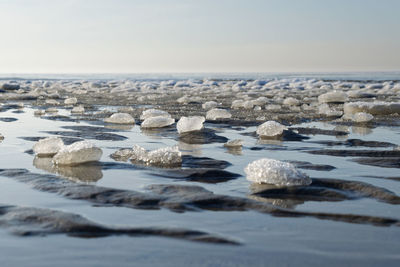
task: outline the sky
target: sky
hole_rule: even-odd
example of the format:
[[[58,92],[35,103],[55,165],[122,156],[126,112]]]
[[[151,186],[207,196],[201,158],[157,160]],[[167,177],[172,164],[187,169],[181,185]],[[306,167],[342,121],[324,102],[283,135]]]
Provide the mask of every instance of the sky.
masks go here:
[[[396,0],[115,0],[0,0],[0,73],[122,73],[177,72],[262,72],[396,71],[400,70],[400,1]]]

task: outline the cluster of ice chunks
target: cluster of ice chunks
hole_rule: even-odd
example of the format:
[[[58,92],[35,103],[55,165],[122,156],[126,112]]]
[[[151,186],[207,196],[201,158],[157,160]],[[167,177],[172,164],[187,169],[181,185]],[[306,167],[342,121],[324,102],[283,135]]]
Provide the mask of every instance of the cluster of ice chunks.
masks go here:
[[[156,109],[149,109],[144,111],[143,111],[140,117],[140,120],[144,120],[148,118],[155,117],[164,117],[171,118],[171,115],[167,112],[162,110]]]
[[[346,93],[339,91],[335,91],[337,90],[330,92],[318,96],[318,102],[321,103],[345,103],[348,99],[348,97]]]
[[[352,103],[348,103],[344,104],[344,113],[348,115],[351,115],[359,112],[363,112],[368,113],[374,115],[384,115],[396,113],[400,113],[400,102],[350,102]]]
[[[57,165],[76,165],[88,162],[97,161],[101,158],[102,154],[102,150],[90,142],[88,141],[79,141],[67,146],[65,145],[61,138],[57,137],[49,137],[40,140],[33,146],[33,150],[36,156],[41,157],[53,157],[52,162]]]
[[[152,166],[169,167],[180,166],[182,162],[182,155],[177,146],[171,147],[167,147],[149,151],[135,144],[132,149],[127,150],[127,149],[120,150],[115,153],[114,152],[114,156],[127,157],[133,162],[136,162]]]
[[[209,120],[227,119],[231,118],[232,116],[232,114],[226,110],[224,109],[215,108],[210,110],[206,113],[206,119]]]
[[[99,161],[102,155],[102,150],[94,145],[94,144],[88,141],[79,141],[67,146],[63,146],[54,156],[53,159],[53,163],[57,165],[67,165],[71,166],[89,162]]]
[[[191,116],[187,117],[183,116],[184,117],[181,117],[177,124],[177,130],[179,134],[186,133],[186,132],[199,131],[203,128],[203,124],[205,120],[206,119],[202,116]]]
[[[275,121],[268,121],[258,126],[258,127],[256,131],[257,135],[262,138],[276,137],[282,135],[284,130],[287,130],[287,127]]]
[[[302,172],[297,170],[293,164],[273,159],[263,158],[258,160],[254,161],[246,166],[244,170],[246,174],[248,180],[255,183],[264,184],[271,184],[279,186],[305,186],[311,184],[312,180],[306,174]]]
[[[142,122],[141,127],[142,128],[160,128],[169,126],[175,123],[175,121],[173,118],[161,116],[154,116],[156,117],[151,117],[147,118]]]
[[[126,113],[114,113],[108,118],[104,119],[104,122],[108,123],[117,124],[135,124],[135,120],[134,119],[130,114]]]

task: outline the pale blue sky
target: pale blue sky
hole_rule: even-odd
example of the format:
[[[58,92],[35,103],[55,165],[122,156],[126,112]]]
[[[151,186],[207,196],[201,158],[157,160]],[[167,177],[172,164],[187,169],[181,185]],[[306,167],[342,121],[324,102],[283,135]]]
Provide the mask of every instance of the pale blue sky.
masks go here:
[[[250,0],[244,1],[224,0],[33,0],[0,0],[0,72],[5,73],[122,72],[255,72],[306,71],[365,71],[400,70],[400,0]]]

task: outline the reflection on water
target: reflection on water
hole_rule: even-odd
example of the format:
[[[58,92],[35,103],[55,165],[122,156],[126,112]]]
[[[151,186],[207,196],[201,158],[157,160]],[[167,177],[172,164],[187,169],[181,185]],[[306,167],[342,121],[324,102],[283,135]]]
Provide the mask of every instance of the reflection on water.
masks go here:
[[[92,164],[85,164],[74,166],[55,166],[52,162],[52,158],[48,157],[35,157],[33,161],[33,166],[39,169],[52,173],[57,174],[68,179],[78,182],[86,182],[84,183],[96,182],[103,177],[101,166]]]
[[[201,156],[202,154],[202,145],[198,144],[190,144],[180,141],[178,141],[178,147],[182,154],[182,155]]]
[[[104,128],[115,130],[128,131],[132,129],[133,129],[134,125],[128,124],[123,124],[119,125],[115,124],[106,124],[105,123]]]
[[[159,140],[157,139],[162,139],[161,133],[164,131],[165,131],[165,129],[159,128],[146,128],[148,129],[141,128],[141,133],[149,137],[149,138]]]
[[[269,198],[263,197],[259,195],[253,195],[268,189],[271,189],[278,188],[277,186],[268,184],[258,184],[254,183],[250,185],[250,187],[251,195],[248,195],[248,198],[258,201],[268,203],[282,208],[295,209],[297,205],[298,205],[304,204],[304,201],[300,200],[288,199],[283,199]]]
[[[227,149],[227,153],[231,154],[232,155],[239,156],[243,154],[242,151],[242,147],[226,147]]]
[[[348,126],[344,125],[339,125],[335,127],[334,128],[333,130],[337,131],[341,131],[345,132],[350,133],[350,128]],[[350,136],[346,135],[336,135],[335,138],[341,141],[345,141]]]
[[[371,134],[373,133],[373,129],[369,127],[363,126],[352,126],[352,133],[362,135],[362,136]]]
[[[263,139],[259,138],[256,143],[257,144],[268,145],[283,146],[283,144],[282,140],[276,139]]]

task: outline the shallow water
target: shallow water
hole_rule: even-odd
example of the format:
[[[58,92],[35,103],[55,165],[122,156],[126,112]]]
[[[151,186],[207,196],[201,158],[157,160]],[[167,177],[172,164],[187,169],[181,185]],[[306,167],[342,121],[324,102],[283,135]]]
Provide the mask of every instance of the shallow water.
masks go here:
[[[34,189],[32,183],[26,183],[0,175],[0,204],[47,208],[81,215],[96,223],[115,226],[149,226],[200,230],[239,242],[240,246],[219,244],[199,243],[164,237],[144,237],[112,236],[100,238],[78,238],[65,235],[33,236],[24,237],[12,235],[6,228],[0,228],[0,249],[4,266],[25,265],[28,261],[30,266],[58,266],[85,265],[108,266],[115,263],[119,266],[141,265],[164,265],[168,266],[185,265],[224,266],[247,265],[251,266],[280,265],[307,265],[311,264],[338,265],[397,265],[400,259],[400,225],[380,226],[366,223],[359,224],[314,217],[277,217],[251,210],[243,211],[214,211],[207,209],[177,213],[165,208],[151,210],[112,206],[102,206],[83,200],[67,198],[51,192],[45,192]],[[82,182],[76,170],[61,170],[57,175],[61,180],[63,173],[79,177],[70,178],[74,183],[85,183],[112,188],[148,192],[147,187],[155,184],[198,185],[216,194],[232,196],[273,204],[296,211],[364,215],[389,218],[400,220],[399,206],[367,197],[341,201],[317,201],[267,198],[251,195],[253,186],[245,179],[244,167],[254,160],[264,157],[293,161],[306,161],[315,164],[328,164],[337,168],[330,171],[302,170],[312,178],[327,178],[362,182],[392,191],[396,196],[400,195],[400,184],[398,180],[383,179],[387,177],[399,177],[398,168],[383,168],[358,164],[349,157],[344,157],[308,154],[309,150],[330,149],[360,150],[366,148],[338,146],[327,147],[313,141],[340,141],[343,137],[320,135],[309,135],[310,139],[301,141],[277,141],[261,142],[256,138],[242,134],[255,131],[256,127],[248,127],[238,130],[205,123],[205,127],[218,129],[216,134],[231,139],[244,139],[244,145],[241,151],[229,151],[220,143],[193,145],[176,140],[173,135],[142,132],[137,124],[131,129],[115,130],[111,133],[125,136],[126,140],[90,140],[103,149],[102,165],[93,167],[84,174],[87,179]],[[216,184],[187,181],[152,175],[159,170],[140,166],[134,169],[106,168],[106,163],[116,163],[109,155],[121,148],[131,147],[135,144],[151,149],[178,144],[184,154],[221,160],[231,163],[225,170],[234,173],[241,174],[238,178]],[[0,117],[17,118],[12,122],[0,122],[1,133],[6,137],[0,144],[1,169],[23,168],[37,174],[48,174],[49,169],[35,167],[33,155],[26,153],[35,143],[20,137],[48,137],[47,131],[72,131],[61,127],[70,126],[94,126],[86,122],[69,122],[48,120],[33,116],[33,110],[28,106],[23,109],[24,113],[14,113],[12,109],[1,113]],[[351,129],[347,139],[353,138],[374,141],[385,141],[399,145],[400,127],[381,127],[355,130]],[[295,125],[291,127],[315,127],[332,130],[336,125],[314,122]],[[69,111],[60,109],[60,115],[69,115]],[[392,150],[388,148],[368,148],[368,150]]]

